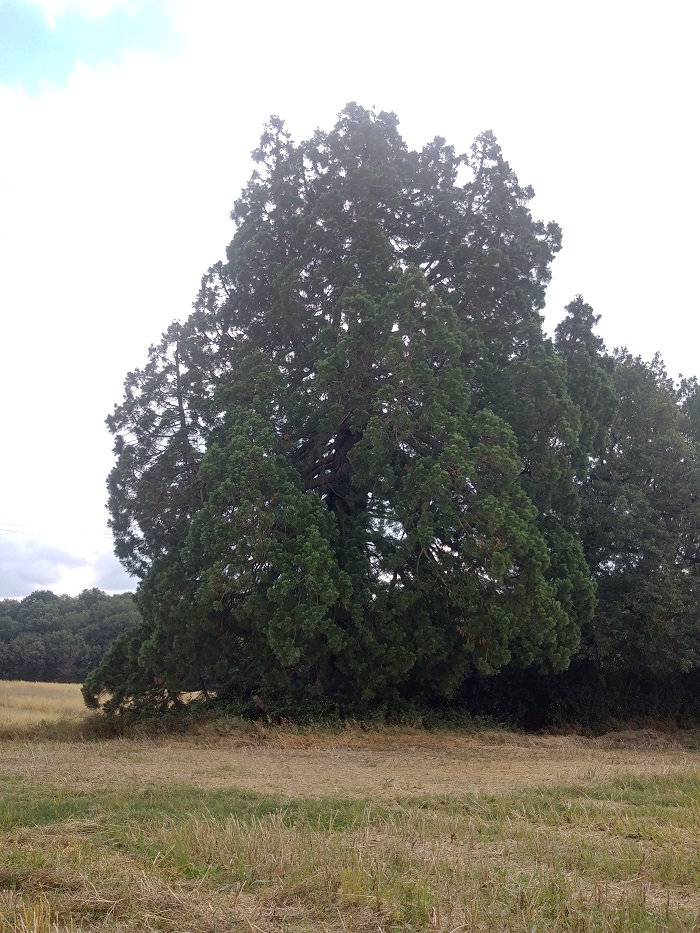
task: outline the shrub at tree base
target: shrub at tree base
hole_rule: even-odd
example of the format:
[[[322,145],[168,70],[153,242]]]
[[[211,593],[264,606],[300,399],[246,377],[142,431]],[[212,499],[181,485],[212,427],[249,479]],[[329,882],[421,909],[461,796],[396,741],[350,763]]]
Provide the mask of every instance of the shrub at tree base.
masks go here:
[[[573,302],[553,344],[543,335],[541,314],[552,261],[561,244],[559,227],[534,221],[527,206],[534,192],[520,185],[490,132],[479,136],[466,157],[438,138],[417,153],[406,148],[392,114],[373,114],[353,104],[344,109],[334,130],[295,146],[278,118],[271,121],[254,156],[258,167],[233,210],[236,231],[224,261],[209,270],[189,321],[171,326],[143,368],[127,376],[124,401],[108,419],[118,459],[109,479],[111,519],[118,557],[141,581],[138,600],[144,623],[120,636],[85,683],[86,702],[109,711],[177,707],[183,692],[197,690],[220,701],[291,714],[300,707],[355,715],[455,702],[501,670],[538,672],[545,677],[565,670],[576,652],[597,662],[620,654],[605,635],[614,599],[594,615],[596,585],[609,571],[624,590],[637,568],[591,541],[596,508],[610,510],[609,449],[622,461],[632,452],[613,437],[624,373],[651,372],[636,360],[609,358],[593,330],[597,319],[581,298]],[[669,458],[676,466],[685,440],[672,387],[651,380],[670,397],[669,428],[677,442]],[[690,590],[679,567],[679,607]],[[687,638],[685,669],[697,661]],[[666,665],[677,663],[670,645]]]

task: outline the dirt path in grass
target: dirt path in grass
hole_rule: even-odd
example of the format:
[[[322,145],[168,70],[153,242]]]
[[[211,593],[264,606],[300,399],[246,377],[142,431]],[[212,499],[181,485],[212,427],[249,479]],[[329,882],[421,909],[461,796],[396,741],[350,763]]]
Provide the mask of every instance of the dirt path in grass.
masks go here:
[[[386,798],[502,792],[525,787],[570,783],[594,784],[626,773],[665,775],[688,770],[700,776],[700,752],[684,747],[683,736],[652,731],[615,733],[596,739],[568,736],[526,736],[489,731],[475,735],[418,732],[306,736],[271,732],[149,741],[118,740],[85,743],[7,742],[0,744],[0,784],[4,776],[84,790],[103,788],[125,789],[188,783],[205,789],[237,787],[265,794],[295,797],[341,797]]]

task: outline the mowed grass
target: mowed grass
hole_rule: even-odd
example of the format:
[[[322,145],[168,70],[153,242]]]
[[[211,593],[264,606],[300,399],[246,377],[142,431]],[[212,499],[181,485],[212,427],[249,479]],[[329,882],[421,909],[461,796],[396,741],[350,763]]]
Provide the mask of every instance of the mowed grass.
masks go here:
[[[0,931],[163,931],[201,933],[232,931],[515,931],[519,933],[700,930],[700,762],[693,734],[621,733],[600,739],[391,730],[304,733],[258,726],[215,725],[183,738],[51,743],[45,739],[0,741]]]
[[[88,712],[85,707],[78,684],[39,683],[22,681],[8,681],[0,680],[0,727],[32,725],[44,721],[83,718]]]

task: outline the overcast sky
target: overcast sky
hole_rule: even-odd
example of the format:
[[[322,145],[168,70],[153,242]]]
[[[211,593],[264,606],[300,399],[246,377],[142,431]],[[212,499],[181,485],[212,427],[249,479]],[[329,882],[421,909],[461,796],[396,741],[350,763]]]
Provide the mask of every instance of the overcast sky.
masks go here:
[[[534,214],[564,227],[564,249],[555,261],[545,325],[550,334],[566,304],[579,292],[602,316],[600,331],[610,349],[621,344],[648,359],[659,350],[671,374],[700,374],[697,358],[699,239],[697,6],[688,2],[509,2],[356,0],[352,3],[202,0],[0,0],[0,425],[0,597],[23,597],[39,587],[73,595],[89,585],[116,592],[136,587],[112,555],[107,525],[105,479],[112,465],[111,442],[103,420],[119,400],[126,371],[145,363],[147,349],[173,319],[187,317],[204,271],[220,258],[234,231],[228,213],[252,169],[249,156],[270,113],[281,115],[297,140],[330,125],[348,100],[398,113],[406,142],[417,148],[438,134],[463,151],[481,130],[493,129],[521,182],[535,187]]]

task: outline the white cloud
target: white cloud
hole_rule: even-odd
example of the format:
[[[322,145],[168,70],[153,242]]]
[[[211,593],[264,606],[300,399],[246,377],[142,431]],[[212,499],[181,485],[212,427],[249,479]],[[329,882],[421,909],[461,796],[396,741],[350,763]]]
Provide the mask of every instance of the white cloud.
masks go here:
[[[140,0],[26,0],[29,4],[41,8],[50,24],[54,27],[57,18],[68,12],[75,12],[82,13],[91,17],[105,16],[111,10],[117,8],[124,8],[132,11]]]
[[[58,594],[76,594],[84,589],[95,586],[107,592],[121,592],[135,589],[137,581],[127,575],[111,551],[111,542],[105,538],[101,541],[97,537],[81,539],[69,533],[25,534],[16,530],[10,532],[5,525],[0,531],[0,598],[23,598],[38,589],[48,589]]]
[[[25,536],[0,533],[0,598],[21,598],[38,589],[49,589],[56,585],[62,576],[83,568],[86,561],[65,549],[38,539],[31,539]]]

